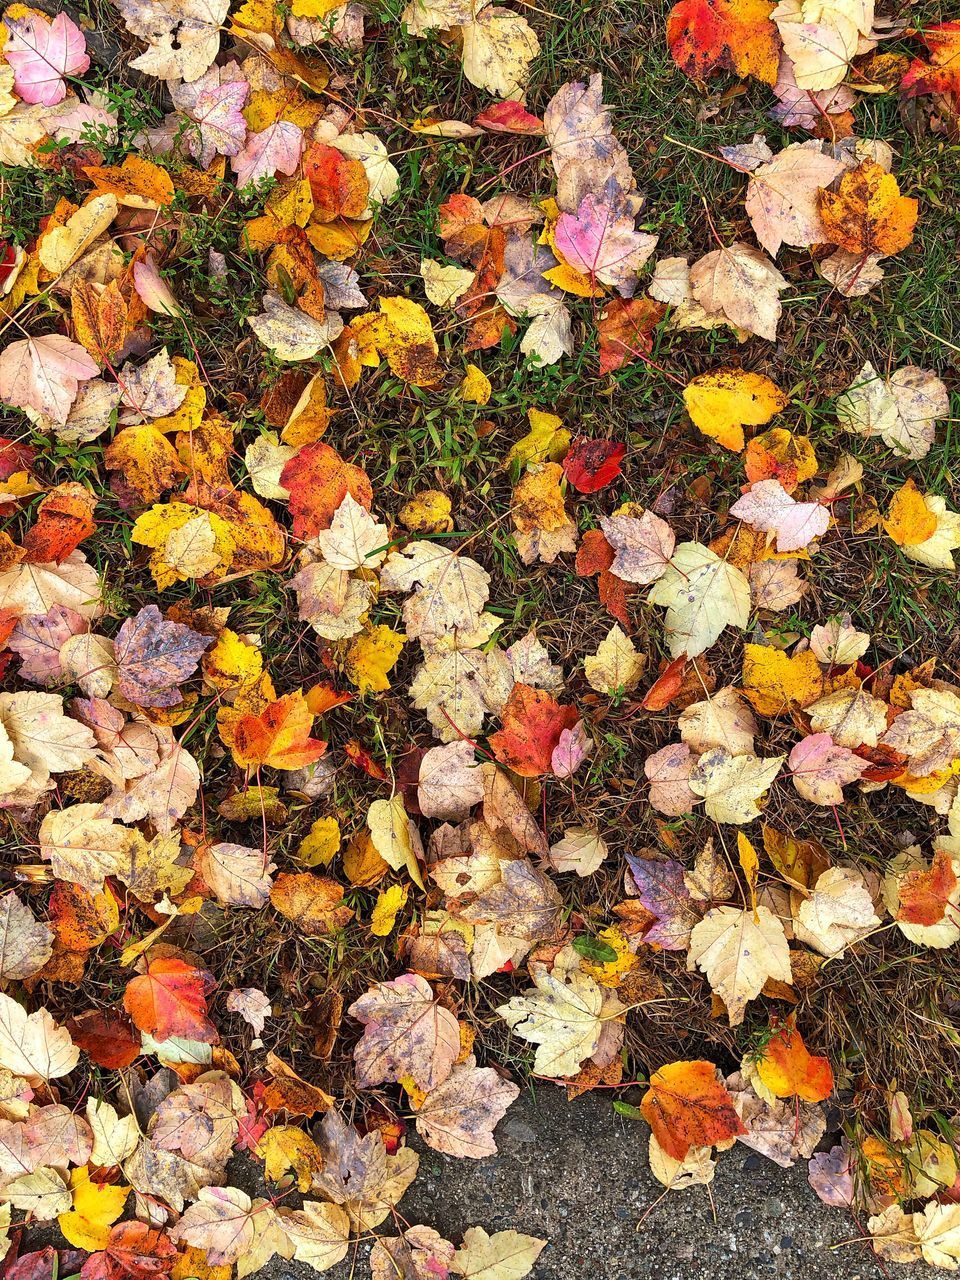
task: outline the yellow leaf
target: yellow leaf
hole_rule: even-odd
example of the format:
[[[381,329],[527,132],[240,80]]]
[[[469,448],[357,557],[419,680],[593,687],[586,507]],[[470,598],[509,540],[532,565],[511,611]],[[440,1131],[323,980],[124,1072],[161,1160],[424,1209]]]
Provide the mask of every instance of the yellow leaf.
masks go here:
[[[908,479],[892,498],[888,515],[883,521],[884,528],[896,544],[902,547],[914,546],[929,540],[937,530],[937,518],[927,505],[923,495],[912,479]]]
[[[382,859],[394,870],[405,868],[413,881],[419,888],[424,889],[419,864],[423,851],[418,830],[407,816],[401,795],[396,794],[389,800],[377,800],[372,803],[367,815],[367,824],[375,849]]]
[[[310,19],[322,18],[341,6],[342,0],[292,0],[290,8],[295,17]]]
[[[231,691],[259,678],[263,668],[263,658],[259,647],[250,643],[228,628],[224,628],[216,643],[204,656],[202,665],[205,678],[216,688]]]
[[[179,582],[201,577],[222,577],[230,567],[236,545],[230,525],[217,514],[179,502],[155,505],[140,515],[134,524],[131,535],[133,543],[151,548],[150,568],[159,590],[163,590]]]
[[[330,864],[339,850],[341,843],[341,834],[337,820],[330,815],[318,819],[313,823],[309,832],[300,845],[297,858],[306,866],[325,866]]]
[[[761,715],[772,716],[789,715],[791,711],[807,707],[819,699],[823,692],[823,676],[817,659],[810,650],[791,656],[773,647],[755,644],[745,644],[742,679],[744,691],[754,707]]]
[[[305,1192],[310,1188],[314,1173],[318,1172],[323,1162],[322,1156],[315,1142],[305,1130],[289,1125],[280,1125],[269,1128],[258,1143],[258,1155],[265,1161],[265,1176],[269,1181],[278,1182],[289,1170],[296,1174],[298,1191]]]
[[[525,465],[535,462],[560,461],[569,449],[571,434],[562,425],[562,420],[554,414],[538,409],[530,409],[527,414],[531,430],[512,446],[503,462],[506,467],[515,462]]]
[[[460,394],[464,401],[481,405],[485,405],[489,402],[492,392],[492,387],[489,379],[478,366],[471,363],[467,365],[465,376],[460,387]]]
[[[683,398],[691,420],[706,435],[732,451],[739,452],[745,447],[743,425],[764,425],[789,404],[788,397],[767,376],[733,368],[722,368],[694,377],[683,391]]]
[[[64,224],[50,228],[43,233],[38,243],[38,254],[41,265],[51,278],[58,276],[77,260],[112,223],[117,214],[119,206],[115,195],[108,194],[93,197],[84,205],[69,216]]]
[[[759,923],[757,912],[757,881],[759,869],[759,859],[755,849],[751,842],[742,832],[738,831],[737,836],[739,862],[748,886],[755,923]]]
[[[391,933],[396,923],[396,917],[407,901],[408,891],[406,887],[399,885],[393,885],[380,893],[374,907],[371,919],[371,932],[377,937],[386,937]]]
[[[616,953],[616,959],[605,962],[593,962],[581,959],[581,968],[603,987],[615,988],[620,985],[626,975],[640,963],[636,954],[631,950],[629,940],[617,926],[610,926],[597,933],[598,940],[610,946]]]
[[[125,486],[136,493],[144,504],[153,503],[164,493],[175,486],[186,474],[175,449],[153,423],[123,428],[115,437],[104,453],[105,466],[109,471],[119,473]]]
[[[417,494],[402,507],[399,513],[399,522],[411,532],[424,533],[451,532],[454,526],[451,516],[452,506],[449,498],[441,492],[433,490],[427,490]]]
[[[73,1170],[70,1176],[70,1184],[73,1191],[73,1205],[71,1210],[58,1216],[58,1224],[67,1241],[76,1248],[92,1253],[104,1249],[109,1238],[110,1226],[120,1217],[130,1190],[126,1185],[100,1185],[90,1181],[89,1168],[85,1166]]]
[[[201,423],[206,403],[206,393],[200,381],[199,371],[195,363],[180,356],[174,355],[171,360],[175,371],[175,384],[188,387],[187,393],[180,405],[173,414],[154,419],[151,425],[155,429],[165,434],[175,431],[180,432],[189,432],[197,429]]]
[[[372,691],[385,691],[391,687],[387,674],[395,665],[405,642],[405,637],[384,625],[376,625],[353,639],[347,652],[345,666],[347,677],[363,695]]]

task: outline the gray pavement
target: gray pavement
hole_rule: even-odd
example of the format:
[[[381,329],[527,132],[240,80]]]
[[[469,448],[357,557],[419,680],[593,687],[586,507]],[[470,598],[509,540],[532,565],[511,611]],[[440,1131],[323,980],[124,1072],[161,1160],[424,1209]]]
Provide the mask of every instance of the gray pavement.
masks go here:
[[[464,1229],[477,1224],[491,1231],[512,1228],[545,1238],[549,1242],[532,1273],[532,1280],[750,1280],[767,1276],[817,1280],[875,1280],[901,1272],[895,1265],[879,1265],[868,1245],[856,1242],[859,1232],[850,1214],[821,1205],[806,1181],[806,1161],[786,1171],[740,1145],[721,1155],[713,1185],[666,1194],[649,1172],[646,1156],[647,1126],[615,1116],[608,1095],[592,1094],[567,1104],[561,1089],[545,1089],[518,1099],[497,1131],[499,1155],[480,1161],[450,1159],[422,1147],[420,1173],[398,1208],[406,1223],[431,1225],[458,1245]],[[302,1265],[275,1259],[261,1274],[261,1280],[309,1280],[317,1274]],[[361,1245],[356,1256],[325,1274],[333,1280],[367,1277],[367,1246]],[[945,1274],[918,1264],[902,1272],[905,1280],[926,1280]],[[378,1231],[395,1235],[388,1220]]]

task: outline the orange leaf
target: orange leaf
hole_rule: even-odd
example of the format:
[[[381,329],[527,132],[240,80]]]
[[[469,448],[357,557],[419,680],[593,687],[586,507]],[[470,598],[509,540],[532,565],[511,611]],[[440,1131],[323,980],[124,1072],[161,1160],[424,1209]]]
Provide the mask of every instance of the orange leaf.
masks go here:
[[[92,516],[98,500],[84,485],[68,481],[53,489],[39,504],[37,522],[27,533],[23,541],[27,561],[35,563],[60,563],[68,557],[82,541],[93,533],[96,527]]]
[[[333,447],[321,442],[304,446],[297,455],[289,460],[281,473],[280,484],[290,491],[289,507],[293,520],[293,534],[299,538],[309,538],[330,527],[335,512],[348,492],[362,506],[369,511],[373,498],[372,486],[365,471],[345,461]]]
[[[957,886],[957,877],[953,870],[952,861],[948,853],[938,849],[928,870],[918,868],[907,872],[898,885],[899,905],[896,919],[914,924],[930,926],[943,920],[948,903]]]
[[[685,672],[688,660],[684,654],[667,664],[642,700],[642,709],[648,711],[657,711],[664,710],[680,692],[683,686]]]
[[[98,893],[92,893],[81,885],[58,880],[51,893],[48,911],[50,922],[62,947],[70,951],[84,952],[100,945],[119,926],[119,912],[117,901],[108,889]]]
[[[640,1111],[649,1124],[660,1146],[673,1158],[682,1161],[692,1146],[708,1146],[746,1133],[727,1090],[717,1078],[717,1070],[714,1064],[703,1060],[673,1062],[662,1067],[651,1076],[649,1088],[641,1102]]]
[[[141,156],[130,154],[125,157],[122,166],[90,166],[84,168],[84,172],[93,183],[98,194],[115,194],[120,203],[133,208],[150,208],[172,204],[175,193],[173,181],[167,172],[154,163]]]
[[[667,25],[667,43],[676,65],[692,79],[701,81],[720,71],[732,71],[742,78],[752,76],[772,86],[776,82],[779,61],[780,43],[776,27],[770,17],[774,6],[766,0],[681,0],[670,12]]]
[[[76,281],[71,291],[71,311],[76,338],[100,364],[105,363],[123,344],[128,331],[128,306],[115,280],[103,287],[87,281]]]
[[[876,254],[883,256],[895,254],[911,243],[918,214],[918,201],[902,196],[895,178],[874,161],[867,161],[843,175],[838,192],[821,191],[819,205],[827,239],[849,253],[857,255]]]
[[[218,1039],[218,1033],[207,1015],[206,991],[213,985],[212,975],[171,955],[150,961],[146,973],[131,980],[125,990],[123,1000],[124,1006],[138,1028],[161,1041],[177,1036],[214,1044]]]
[[[293,922],[304,936],[323,936],[342,928],[354,914],[352,909],[343,903],[344,888],[333,879],[308,873],[281,873],[269,891],[271,903],[280,913]]]
[[[833,1092],[834,1080],[831,1066],[827,1057],[811,1055],[791,1019],[777,1028],[757,1063],[758,1074],[763,1084],[779,1098],[797,1097],[806,1102],[815,1103],[825,1100]]]
[[[231,747],[235,763],[249,769],[257,769],[263,766],[287,770],[303,768],[317,760],[326,748],[326,743],[309,737],[314,718],[302,692],[298,690],[272,701],[258,714],[248,713],[240,717],[234,730]]]
[[[910,97],[931,93],[946,95],[960,93],[960,20],[952,20],[917,33],[931,54],[929,65],[918,58],[912,62],[899,87]]]
[[[369,181],[361,161],[346,156],[336,148],[322,143],[313,143],[305,153],[302,161],[303,175],[309,183],[314,202],[313,219],[321,223],[330,223],[338,218],[361,219],[366,211],[369,197]]]
[[[599,370],[602,375],[650,354],[653,343],[653,332],[666,313],[666,306],[646,297],[628,299],[615,298],[606,304],[597,326],[599,341]]]
[[[489,743],[498,761],[523,777],[533,777],[552,772],[551,758],[564,729],[572,729],[579,719],[579,713],[574,706],[562,706],[547,692],[517,682],[513,688],[502,714],[503,729],[489,737]]]
[[[638,592],[635,586],[626,582],[609,571],[615,557],[615,552],[599,529],[585,532],[576,556],[575,571],[582,577],[598,575],[598,597],[608,613],[619,621],[628,630],[632,629],[628,605],[630,598]]]

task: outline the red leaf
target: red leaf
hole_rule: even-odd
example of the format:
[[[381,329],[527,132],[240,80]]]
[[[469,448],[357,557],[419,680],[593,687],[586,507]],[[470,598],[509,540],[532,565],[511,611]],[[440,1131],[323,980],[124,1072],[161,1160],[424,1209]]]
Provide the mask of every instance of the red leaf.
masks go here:
[[[72,1039],[88,1056],[96,1064],[106,1068],[119,1070],[131,1064],[140,1054],[140,1037],[135,1032],[130,1018],[122,1011],[115,1009],[91,1010],[69,1021],[67,1025]]]
[[[528,112],[522,103],[514,100],[492,103],[475,118],[474,125],[492,132],[527,135],[542,135],[544,131],[544,123],[540,118]]]
[[[214,1044],[219,1038],[216,1029],[207,1017],[206,993],[213,984],[213,976],[175,957],[161,957],[150,962],[144,975],[135,978],[128,984],[124,993],[124,1006],[138,1028],[161,1041],[177,1036]]]
[[[150,1280],[170,1273],[177,1253],[176,1247],[166,1234],[141,1222],[134,1220],[117,1223],[110,1229],[110,1238],[105,1249],[88,1257],[80,1272],[81,1280]]]
[[[29,471],[36,457],[36,450],[32,447],[7,437],[0,437],[0,481],[4,481],[17,472]]]
[[[563,729],[572,729],[579,719],[579,713],[574,706],[561,706],[548,692],[516,683],[502,713],[503,729],[489,737],[489,744],[497,759],[520,776],[531,777],[550,773],[552,769],[551,759]]]
[[[309,538],[330,527],[334,514],[347,493],[369,511],[372,504],[373,493],[369,478],[362,469],[346,462],[333,447],[318,441],[304,447],[284,466],[279,483],[290,491],[289,509],[293,520],[293,534],[299,538]]]
[[[563,461],[564,473],[574,488],[583,493],[594,493],[604,488],[621,474],[621,462],[627,449],[623,443],[578,436],[574,440]]]
[[[648,711],[659,711],[665,709],[677,695],[683,686],[685,670],[688,660],[684,654],[666,666],[644,697],[641,704],[642,709]]]
[[[351,739],[344,746],[344,751],[347,757],[352,764],[377,780],[385,780],[387,776],[382,767],[373,760],[369,753],[358,741]]]

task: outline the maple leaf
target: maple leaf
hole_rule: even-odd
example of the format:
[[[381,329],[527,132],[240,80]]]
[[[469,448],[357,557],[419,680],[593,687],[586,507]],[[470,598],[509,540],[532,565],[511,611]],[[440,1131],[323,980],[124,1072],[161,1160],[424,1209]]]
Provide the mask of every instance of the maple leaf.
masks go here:
[[[0,357],[0,397],[7,403],[19,408],[30,408],[60,424],[66,423],[71,408],[77,396],[81,382],[95,377],[99,368],[82,346],[61,335],[51,334],[36,338],[32,337],[8,344]]]
[[[745,1087],[742,1073],[736,1073],[726,1079],[737,1113],[748,1132],[737,1136],[739,1141],[784,1168],[792,1167],[800,1156],[809,1160],[826,1131],[826,1117],[819,1106],[771,1098],[760,1098],[751,1087]]]
[[[416,1110],[416,1131],[430,1147],[445,1154],[463,1158],[480,1159],[498,1152],[493,1136],[496,1126],[519,1095],[519,1088],[511,1082],[503,1079],[493,1069],[477,1067],[475,1059],[470,1057],[464,1063],[455,1066],[447,1080],[426,1093]]]
[[[460,32],[463,43],[463,73],[471,83],[501,98],[512,98],[522,93],[530,76],[530,64],[540,51],[540,43],[533,29],[524,17],[510,9],[502,9],[497,5],[488,5],[478,10],[470,5],[474,20],[461,25]]]
[[[218,1033],[207,1015],[206,991],[213,985],[213,976],[171,955],[149,961],[144,974],[129,981],[124,993],[124,1006],[138,1028],[163,1041],[175,1036],[211,1043],[217,1043]]]
[[[808,650],[790,655],[769,645],[747,644],[744,648],[742,681],[743,689],[751,704],[761,715],[775,717],[788,714],[793,710],[807,708],[819,699],[824,687],[824,679],[815,655]],[[725,746],[732,751],[726,742],[716,742],[709,745]],[[734,750],[732,754],[745,754]],[[746,753],[752,753],[752,746]]]
[[[130,1019],[122,1010],[108,1009],[104,1010],[91,1010],[71,1019],[66,1025],[74,1042],[97,1065],[118,1070],[128,1066],[141,1052],[141,1038],[134,1030]],[[100,1165],[119,1164],[120,1160],[95,1160]]]
[[[570,449],[563,460],[563,471],[568,480],[580,493],[597,493],[621,474],[621,463],[627,448],[621,443],[578,436],[574,438]]]
[[[638,652],[626,634],[615,624],[600,643],[595,654],[584,659],[585,674],[591,687],[600,692],[612,695],[635,688],[641,677],[646,664],[646,657]]]
[[[183,1241],[205,1251],[207,1262],[213,1265],[230,1265],[238,1261],[245,1275],[277,1253],[288,1257],[293,1250],[287,1240],[279,1217],[271,1202],[262,1198],[254,1200],[236,1187],[202,1187],[195,1203],[189,1206],[169,1234],[174,1241]]]
[[[653,346],[653,331],[666,315],[666,309],[663,304],[649,298],[613,298],[604,308],[597,323],[599,343],[599,370],[601,374],[609,373],[651,354]]]
[[[218,843],[200,849],[195,858],[197,868],[208,886],[220,901],[226,905],[260,908],[268,901],[275,865],[259,850],[232,843]]]
[[[615,513],[611,516],[601,516],[600,522],[604,537],[615,554],[608,568],[611,574],[625,582],[647,585],[663,575],[675,551],[675,537],[669,525],[652,511],[646,510],[637,516]]]
[[[598,194],[588,191],[583,197],[575,214],[562,212],[556,225],[555,246],[565,262],[588,278],[615,288],[624,298],[632,295],[639,270],[651,255],[657,243],[657,236],[635,231],[634,218],[628,211],[617,188],[614,184],[611,190]]]
[[[822,152],[817,141],[792,144],[754,169],[750,176],[745,206],[760,244],[775,258],[783,244],[795,247],[808,247],[827,238],[820,215],[819,198],[821,189],[829,187],[846,168],[841,161]]]
[[[700,799],[690,788],[689,781],[695,759],[687,743],[672,743],[645,759],[644,774],[649,784],[648,797],[649,803],[660,812],[670,816],[680,816],[691,811]]]
[[[899,252],[911,242],[918,214],[918,201],[901,195],[895,178],[874,161],[866,161],[854,169],[846,172],[842,178],[837,192],[823,191],[820,197],[820,214],[828,240],[850,253],[857,255],[878,254],[885,256]]]
[[[772,15],[780,33],[785,55],[792,63],[797,85],[805,91],[819,91],[833,88],[844,80],[849,63],[857,52],[861,36],[868,37],[873,21],[873,7],[854,0],[837,0],[829,6],[808,8],[801,0],[780,0]]]
[[[327,1270],[343,1260],[349,1252],[350,1217],[339,1205],[306,1200],[301,1210],[279,1210],[282,1228],[294,1247],[293,1257],[319,1271]]]
[[[603,1025],[600,1016],[603,1000],[602,991],[593,978],[576,967],[567,970],[556,963],[552,971],[542,964],[531,962],[529,969],[534,987],[497,1008],[497,1012],[507,1023],[513,1032],[537,1047],[534,1059],[534,1069],[538,1074],[550,1077],[568,1077],[578,1074],[583,1062],[594,1054],[598,1046]]]
[[[560,705],[549,693],[518,683],[513,688],[502,713],[503,728],[489,737],[489,744],[497,759],[523,777],[535,777],[552,771],[551,758],[563,730],[573,728],[579,719],[576,707]]]
[[[0,979],[5,981],[29,978],[44,966],[52,954],[54,935],[47,926],[37,921],[30,909],[12,890],[0,898]]]
[[[702,755],[697,761],[690,774],[689,784],[692,791],[704,798],[707,816],[718,822],[741,824],[750,822],[760,814],[759,801],[777,776],[786,757],[782,755],[763,760],[754,756],[732,756],[724,748],[714,748]]]
[[[881,377],[868,360],[849,388],[836,401],[837,420],[847,429],[868,438],[879,437],[892,449],[902,452],[907,458],[918,459],[927,455],[935,440],[937,421],[949,415],[949,399],[945,385],[934,373],[912,365],[897,370],[888,378]]]
[[[453,1245],[432,1228],[421,1226],[414,1226],[406,1230],[401,1236],[380,1238],[371,1250],[370,1261],[372,1280],[388,1280],[392,1277],[403,1275],[412,1280],[432,1280],[434,1276],[450,1275],[450,1267],[454,1260],[455,1250]]]
[[[862,876],[852,868],[834,867],[826,870],[819,876],[809,895],[800,905],[795,917],[794,926],[796,937],[826,956],[840,956],[847,947],[868,934],[880,921],[874,910],[872,899]]]
[[[459,819],[465,817],[471,808],[483,799],[484,791],[482,776],[476,767],[474,747],[463,739],[449,744],[427,750],[420,761],[417,783],[417,797],[420,810],[426,818]]]
[[[73,1070],[79,1060],[79,1050],[73,1043],[68,1031],[56,1023],[48,1011],[42,1008],[28,1015],[22,1006],[5,994],[0,993],[0,1066],[36,1085],[63,1076]]]
[[[789,284],[767,257],[757,249],[739,241],[729,246],[712,251],[691,266],[689,276],[692,297],[711,315],[722,314],[730,324],[773,341],[782,309],[778,294]]]
[[[220,31],[228,14],[229,0],[189,0],[184,4],[176,0],[118,0],[118,7],[129,32],[148,44],[147,50],[131,61],[130,66],[144,73],[169,81],[195,81],[214,63],[220,46]]]
[[[672,656],[696,657],[712,645],[727,625],[746,628],[750,612],[750,585],[740,570],[701,544],[688,542],[677,547],[664,572],[648,594],[649,602],[667,607],[666,633]]]
[[[114,1223],[110,1230],[108,1238],[102,1250],[93,1254],[85,1261],[81,1271],[81,1280],[152,1280],[169,1272],[177,1253],[176,1248],[166,1232],[137,1220]]]
[[[300,538],[310,538],[330,528],[338,511],[348,495],[361,507],[369,511],[374,496],[369,479],[362,469],[344,461],[332,446],[320,442],[307,445],[285,464],[280,479],[281,485],[289,491],[294,535]]]
[[[306,873],[282,873],[276,879],[269,893],[271,904],[284,916],[294,922],[305,936],[325,936],[342,928],[353,917],[353,909],[345,905],[343,887],[333,879]]]
[[[790,1020],[777,1027],[756,1062],[756,1069],[762,1084],[779,1098],[798,1098],[805,1102],[814,1103],[826,1100],[833,1091],[834,1081],[832,1069],[827,1058],[810,1054],[801,1035]]]
[[[792,749],[788,758],[788,765],[794,785],[800,795],[816,804],[836,806],[843,803],[843,785],[859,780],[869,764],[847,748],[836,745],[829,734],[814,734],[805,738]]]
[[[727,906],[713,908],[691,931],[688,967],[699,967],[706,975],[711,987],[725,1003],[731,1027],[742,1024],[746,1005],[758,995],[769,978],[789,984],[792,979],[790,953],[782,923],[767,907],[761,905],[752,910],[742,910]]]
[[[389,982],[380,983],[350,1006],[348,1013],[364,1025],[363,1035],[354,1052],[360,1086],[365,1087],[410,1076],[420,1088],[430,1091],[446,1080],[460,1051],[460,1034],[458,1020],[436,1000],[429,984],[419,975],[407,973]]]
[[[210,646],[211,640],[178,623],[165,620],[156,605],[148,605],[123,623],[115,641],[115,654],[118,676],[118,686],[122,694],[138,705],[152,707],[174,706],[183,699],[178,686],[197,669],[202,652]]]
[[[684,402],[691,419],[702,432],[725,447],[738,452],[743,450],[745,442],[743,427],[766,424],[789,403],[789,398],[766,376],[740,369],[720,368],[692,378],[683,391]]]
[[[3,55],[15,74],[15,88],[21,99],[27,103],[52,106],[63,101],[68,96],[64,76],[80,76],[90,67],[83,32],[65,13],[58,13],[51,22],[45,15],[35,13],[15,20],[8,19],[9,33]]]
[[[734,756],[754,754],[754,736],[758,731],[757,723],[749,707],[745,705],[737,689],[725,686],[705,700],[692,703],[681,713],[678,724],[682,741],[699,755],[713,748],[722,748]],[[764,652],[775,652],[764,647]]]
[[[683,1160],[692,1147],[708,1147],[735,1137],[746,1132],[735,1110],[731,1096],[718,1078],[717,1068],[710,1061],[676,1061],[663,1066],[651,1075],[648,1089],[641,1100],[640,1109],[661,1148],[676,1160]]]
[[[462,1244],[454,1256],[452,1271],[468,1280],[522,1280],[531,1270],[547,1242],[512,1230],[496,1232],[490,1236],[482,1227],[471,1227],[464,1232]]]
[[[775,26],[770,17],[774,5],[765,0],[722,0],[718,3],[710,3],[706,0],[682,0],[671,9],[668,17],[666,39],[673,59],[682,72],[700,82],[721,71],[732,71],[742,78],[752,76],[771,85],[776,81],[779,56],[779,43]]]
[[[692,926],[701,919],[701,910],[695,906],[687,884],[682,864],[674,859],[638,857],[627,855],[627,861],[639,901],[652,918],[651,926],[643,932],[644,941],[656,944],[670,951],[685,950],[689,944]]]
[[[194,128],[185,130],[182,142],[186,151],[204,168],[208,168],[217,155],[234,157],[243,149],[248,126],[242,112],[250,93],[250,86],[234,64],[223,68],[214,66],[196,80],[172,85],[170,91],[174,107],[192,123]]]
[[[953,20],[924,28],[919,37],[929,50],[931,56],[929,64],[914,58],[900,84],[900,90],[910,98],[929,93],[946,94],[956,93],[960,87],[960,21]]]
[[[275,291],[267,291],[262,300],[263,310],[258,314],[245,317],[260,341],[282,360],[294,362],[312,359],[322,348],[329,348],[342,332],[344,325],[337,312],[330,311],[325,313],[323,320],[319,320],[303,311],[291,306]]]
[[[234,727],[231,748],[236,764],[249,769],[258,769],[263,766],[280,769],[293,769],[302,768],[316,761],[324,752],[327,743],[309,737],[314,719],[302,691],[297,690],[268,703],[261,712],[241,714]]]

